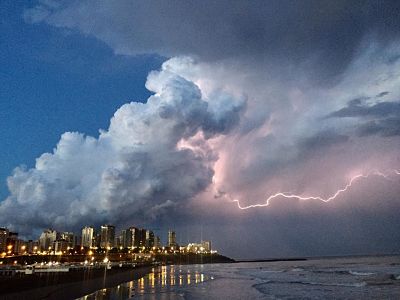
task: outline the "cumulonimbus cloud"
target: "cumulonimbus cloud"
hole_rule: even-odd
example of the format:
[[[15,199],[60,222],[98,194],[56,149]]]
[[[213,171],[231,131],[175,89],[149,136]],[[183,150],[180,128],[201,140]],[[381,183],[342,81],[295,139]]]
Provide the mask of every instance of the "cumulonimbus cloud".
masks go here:
[[[35,167],[30,170],[19,166],[8,179],[10,196],[0,204],[1,221],[22,228],[27,224],[26,230],[30,227],[57,226],[61,228],[74,228],[88,222],[97,223],[107,221],[119,224],[145,217],[155,217],[165,210],[185,206],[187,202],[210,184],[214,173],[212,166],[216,157],[211,154],[195,152],[187,147],[178,147],[179,142],[200,134],[205,140],[221,134],[226,134],[238,124],[239,116],[245,107],[245,98],[236,98],[222,91],[213,94],[211,98],[207,98],[196,84],[174,71],[179,68],[179,63],[193,64],[191,60],[184,58],[167,62],[160,71],[151,72],[146,83],[147,88],[154,93],[145,103],[127,103],[118,109],[111,120],[108,130],[100,132],[98,139],[78,132],[65,132],[52,153],[45,153],[37,159]]]

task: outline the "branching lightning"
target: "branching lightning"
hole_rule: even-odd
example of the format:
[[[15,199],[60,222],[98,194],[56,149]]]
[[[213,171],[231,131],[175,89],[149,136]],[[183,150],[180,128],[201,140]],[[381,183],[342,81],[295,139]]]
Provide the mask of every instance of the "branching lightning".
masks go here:
[[[377,176],[382,177],[390,181],[389,175],[376,170],[366,174],[359,174],[351,178],[349,182],[342,188],[337,190],[334,194],[326,198],[319,196],[304,196],[293,194],[286,193],[282,192],[279,192],[268,197],[264,203],[260,204],[255,204],[246,206],[242,206],[239,200],[235,199],[230,201],[235,202],[240,210],[244,210],[252,208],[263,207],[269,206],[271,200],[281,197],[291,199],[296,199],[304,201],[309,200],[316,200],[324,202],[328,202],[336,198],[343,193],[344,193],[350,189],[354,183],[363,178],[367,178],[371,176]],[[400,175],[400,171],[396,170],[392,170],[396,175]]]

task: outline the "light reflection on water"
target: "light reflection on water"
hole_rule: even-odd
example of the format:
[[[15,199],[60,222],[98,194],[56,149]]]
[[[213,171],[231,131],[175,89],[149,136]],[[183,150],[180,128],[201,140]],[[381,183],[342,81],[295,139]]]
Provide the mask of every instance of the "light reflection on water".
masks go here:
[[[175,300],[186,299],[228,299],[232,300],[253,299],[400,299],[400,256],[394,256],[329,258],[323,259],[311,259],[303,261],[251,262],[247,263],[171,266],[154,268],[154,272],[139,280],[126,283],[112,289],[101,290],[82,299],[92,299],[119,300],[132,298],[142,300],[148,299],[163,300],[171,299]]]
[[[115,287],[102,289],[78,299],[83,300],[119,300],[135,298],[158,299],[164,294],[168,300],[181,287],[185,287],[189,285],[198,284],[210,279],[208,275],[202,273],[203,265],[172,266],[164,266],[154,267],[150,273],[139,279],[124,283],[121,284]],[[175,295],[179,298],[178,294]]]

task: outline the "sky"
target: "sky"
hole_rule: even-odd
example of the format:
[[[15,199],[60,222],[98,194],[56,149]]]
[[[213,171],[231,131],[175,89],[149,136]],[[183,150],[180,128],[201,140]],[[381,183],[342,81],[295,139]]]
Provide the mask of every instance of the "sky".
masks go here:
[[[398,1],[206,1],[200,5],[198,1],[64,1],[60,0],[14,1],[1,1],[0,140],[0,224],[18,231],[24,236],[34,236],[47,227],[78,232],[84,225],[110,223],[122,228],[132,225],[153,228],[164,237],[168,227],[176,230],[179,243],[209,238],[220,252],[236,258],[249,258],[396,253],[400,252],[400,155],[400,26]]]

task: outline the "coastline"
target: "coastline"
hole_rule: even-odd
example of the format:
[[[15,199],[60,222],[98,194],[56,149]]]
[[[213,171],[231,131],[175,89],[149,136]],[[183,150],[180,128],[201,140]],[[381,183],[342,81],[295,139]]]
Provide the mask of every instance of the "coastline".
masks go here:
[[[0,295],[0,299],[9,300],[13,300],[52,299],[75,299],[104,288],[112,287],[127,281],[136,280],[152,272],[153,266],[142,266],[137,268],[123,271],[118,269],[112,270],[103,270],[89,279],[85,279],[86,274],[79,272],[79,274],[73,274],[76,280],[65,283],[60,282],[45,286],[35,287],[35,281],[27,281],[26,284],[30,284],[30,287],[20,292],[2,293]],[[53,274],[45,278],[51,282],[50,277],[57,282],[57,279],[62,280],[61,276],[58,278],[59,274]],[[103,276],[105,271],[108,273],[107,276]],[[22,282],[16,282],[16,285],[20,284]],[[3,286],[0,290],[4,291]],[[42,281],[38,283],[43,283],[43,279]]]
[[[353,254],[335,255],[315,256],[293,257],[286,257],[288,258],[283,257],[269,258],[245,259],[235,259],[234,263],[259,262],[278,262],[303,261],[323,259],[329,259],[352,258],[357,258],[380,257],[385,257],[400,256],[400,252],[395,252],[393,253],[379,253],[375,254],[375,253],[370,254],[366,253],[367,254]]]
[[[143,264],[134,268],[130,267],[116,267],[111,269],[99,268],[91,268],[76,270],[64,273],[57,273],[25,275],[5,278],[0,277],[0,299],[11,300],[24,299],[28,300],[37,299],[75,299],[90,294],[103,288],[107,288],[115,286],[128,281],[136,280],[148,274],[154,270],[154,266],[150,264]],[[234,263],[234,260],[221,255],[187,255],[162,255],[155,257],[160,264],[167,265],[201,264],[220,263]],[[49,257],[40,257],[43,259],[49,259]],[[28,258],[32,261],[32,256]]]
[[[54,273],[38,276],[27,276],[3,278],[0,277],[0,299],[10,300],[19,299],[75,299],[88,295],[106,288],[112,288],[129,281],[137,280],[155,271],[155,266],[151,265],[142,265],[135,268],[126,267],[107,269],[89,269],[60,274]],[[293,262],[306,263],[306,261],[320,260],[322,258],[296,258],[244,260],[233,261],[234,260],[221,255],[214,256],[212,261],[199,256],[191,257],[184,257],[177,255],[165,255],[162,265],[193,265],[200,264],[200,260],[205,264],[231,264],[251,262]],[[393,281],[393,276],[389,278],[377,278],[377,282],[380,284],[388,282],[392,285]],[[327,263],[332,259],[350,259],[355,257],[344,256],[340,257],[324,257]],[[358,256],[356,259],[377,257],[368,255],[363,257]],[[376,285],[375,281],[367,284]],[[103,275],[106,271],[106,277]]]
[[[305,261],[310,259],[308,258],[278,258],[274,259],[254,259],[244,260],[235,260],[235,263],[245,263],[262,262],[280,262],[301,261]]]

